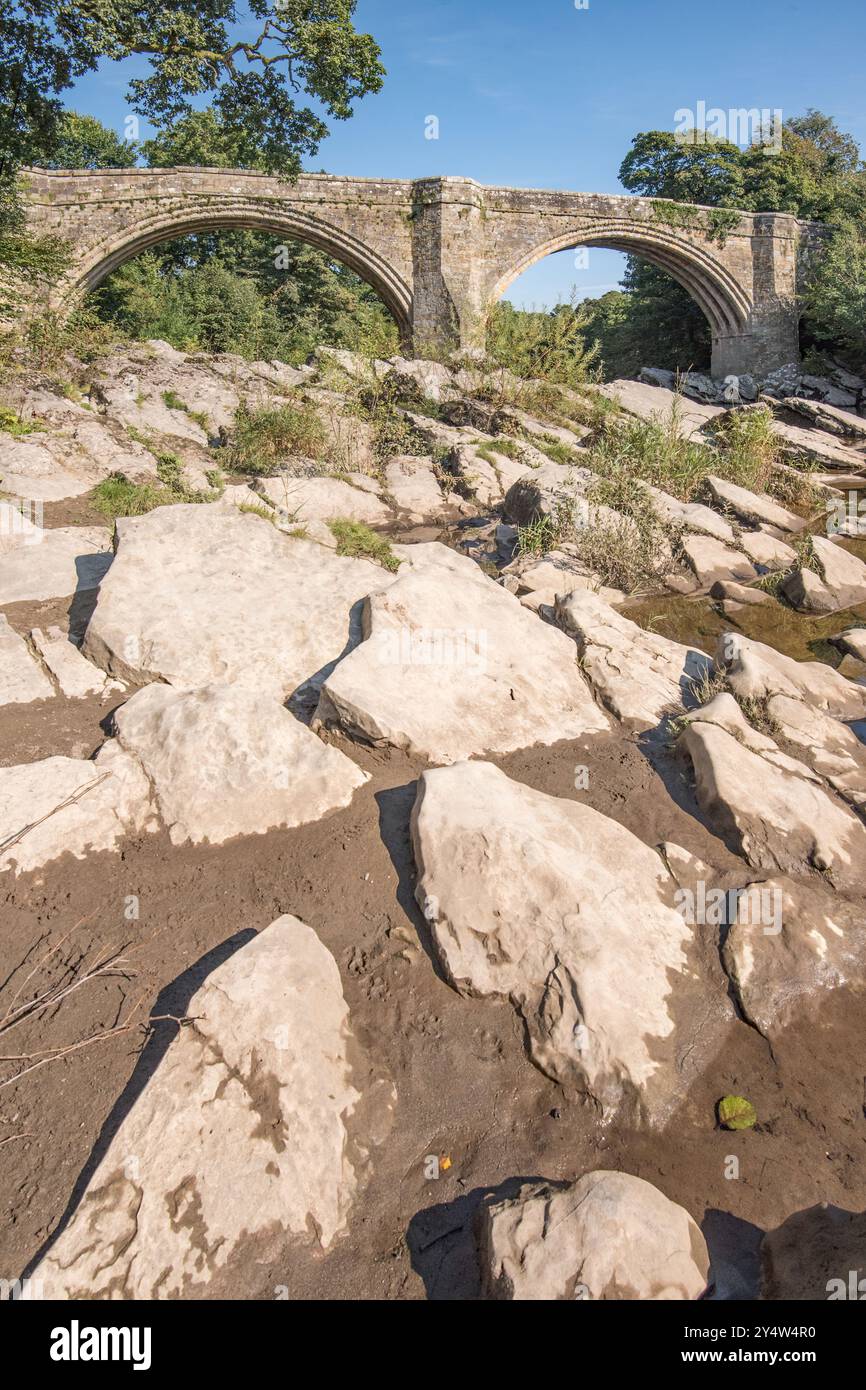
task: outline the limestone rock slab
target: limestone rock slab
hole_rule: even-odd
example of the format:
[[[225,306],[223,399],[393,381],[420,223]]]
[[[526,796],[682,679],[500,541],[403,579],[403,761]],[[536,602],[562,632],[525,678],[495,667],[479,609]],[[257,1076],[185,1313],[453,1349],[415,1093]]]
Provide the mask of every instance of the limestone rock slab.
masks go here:
[[[138,692],[115,713],[114,722],[120,746],[139,761],[153,786],[156,803],[174,843],[222,843],[235,836],[265,833],[272,828],[297,826],[315,821],[334,809],[348,805],[356,788],[369,778],[341,752],[322,743],[309,729],[269,696],[242,687],[214,685],[189,693],[156,683]]]
[[[293,916],[283,916],[246,943],[207,977],[187,1005],[191,1023],[180,1029],[114,1135],[72,1218],[43,1256],[33,1274],[51,1298],[171,1298],[206,1290],[210,1278],[229,1263],[241,1241],[259,1240],[279,1249],[287,1234],[327,1248],[345,1224],[358,1181],[349,1153],[348,1126],[360,1096],[353,1083],[348,1055],[348,1013],[336,962],[313,930]]]
[[[31,872],[69,852],[80,860],[89,853],[116,849],[124,836],[156,828],[149,784],[137,761],[111,743],[104,746],[93,762],[57,756],[36,763],[0,768],[0,871],[14,868],[16,873]]]
[[[583,590],[557,600],[556,619],[565,632],[575,638],[584,672],[604,705],[620,720],[646,729],[656,726],[665,716],[694,701],[692,686],[712,670],[712,660],[705,653],[645,631],[593,593]]]
[[[729,686],[738,699],[765,701],[776,695],[783,695],[802,700],[813,707],[839,719],[856,719],[866,716],[866,689],[851,681],[823,662],[800,662],[767,645],[733,632],[720,635],[716,653],[716,665],[726,673]]]
[[[187,691],[216,682],[243,682],[282,701],[303,687],[317,690],[325,673],[360,637],[354,606],[369,593],[394,581],[394,576],[370,561],[339,557],[314,542],[282,535],[270,522],[254,515],[193,504],[161,508],[142,517],[118,521],[118,555],[104,583],[83,643],[84,654],[110,674],[137,684],[161,680]]]
[[[795,766],[786,766],[764,750],[747,746],[710,713],[703,718],[692,716],[681,738],[694,767],[698,802],[718,833],[730,839],[754,868],[786,873],[806,873],[811,868],[826,872],[836,886],[856,890],[866,884],[866,826],[812,780],[810,773],[802,777]]]
[[[661,858],[622,826],[580,802],[555,798],[517,783],[489,763],[471,762],[423,773],[412,818],[412,842],[418,874],[416,896],[429,925],[436,954],[449,981],[462,995],[509,998],[525,1020],[532,1061],[551,1078],[590,1093],[605,1112],[627,1102],[656,1122],[682,1097],[686,1075],[714,1032],[714,1003],[704,983],[698,984],[688,954],[693,932],[672,904],[675,886]],[[693,1047],[696,1014],[700,1018],[701,1044]]]
[[[10,548],[0,550],[0,605],[29,600],[37,601],[67,597],[82,591],[98,588],[112,563],[111,535],[108,530],[96,527],[70,527],[43,530],[37,541],[26,539]]]
[[[471,560],[456,556],[447,565],[414,568],[385,590],[371,594],[362,607],[364,642],[342,660],[324,682],[316,718],[321,725],[335,726],[376,745],[387,744],[442,764],[485,752],[504,752],[607,729],[607,719],[595,705],[579,670],[573,642],[523,608],[515,597],[487,579]]]
[[[16,704],[51,698],[55,695],[53,686],[28,649],[26,642],[10,626],[5,615],[0,614],[0,705]]]
[[[861,902],[846,899],[824,887],[780,877],[755,884],[744,890],[745,911],[741,910],[728,931],[723,950],[724,962],[743,1013],[765,1036],[773,1038],[809,1010],[818,1010],[829,991],[847,986],[862,987],[866,962],[866,929]],[[771,908],[760,921],[758,911],[749,907],[750,899],[757,906],[759,894]]]

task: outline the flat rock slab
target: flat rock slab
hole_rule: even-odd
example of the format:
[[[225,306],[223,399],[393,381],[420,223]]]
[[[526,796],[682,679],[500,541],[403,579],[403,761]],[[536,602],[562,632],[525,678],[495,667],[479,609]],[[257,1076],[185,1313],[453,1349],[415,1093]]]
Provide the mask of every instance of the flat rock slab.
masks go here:
[[[720,581],[732,580],[747,583],[758,578],[759,571],[748,557],[712,536],[701,534],[689,534],[683,539],[682,547],[685,557],[700,583],[708,588]]]
[[[581,803],[549,796],[513,781],[490,763],[473,762],[423,773],[412,818],[412,840],[418,875],[416,896],[429,925],[436,954],[449,981],[464,996],[508,997],[525,1019],[531,1058],[547,1076],[591,1094],[605,1113],[625,1102],[654,1122],[661,1122],[681,1100],[700,1053],[718,1040],[715,1018],[724,1016],[724,999],[715,1000],[688,960],[693,931],[673,905],[676,885],[659,855],[617,823]]]
[[[585,674],[604,705],[620,720],[645,730],[656,726],[665,716],[679,711],[681,706],[695,703],[692,687],[712,670],[712,660],[704,653],[643,630],[592,592],[572,592],[556,603],[556,620],[566,633],[575,638]]]
[[[68,853],[79,859],[98,851],[117,849],[124,836],[157,828],[148,781],[136,760],[112,744],[106,744],[94,761],[54,757],[35,763],[0,768],[0,871],[14,868],[16,873],[31,872]]]
[[[686,530],[707,534],[723,542],[730,544],[735,541],[735,532],[730,522],[709,507],[697,502],[684,502],[655,487],[648,487],[647,490],[652,498],[655,511],[662,520],[685,527]]]
[[[723,959],[744,1016],[768,1038],[776,1037],[807,1010],[818,1011],[831,989],[862,986],[866,961],[866,927],[861,900],[848,900],[821,885],[799,882],[783,876],[751,885],[741,896],[739,910],[725,940]]]
[[[619,379],[596,388],[600,394],[616,401],[625,412],[647,421],[656,420],[667,421],[674,409],[678,411],[681,429],[687,438],[693,439],[700,435],[702,429],[724,411],[723,407],[695,401],[665,387],[652,385],[628,379]]]
[[[790,747],[794,748],[811,769],[825,779],[838,794],[857,808],[866,808],[866,746],[847,725],[804,702],[785,695],[774,695],[767,703],[767,713],[775,728]]]
[[[625,1173],[597,1170],[568,1185],[542,1183],[526,1184],[512,1201],[488,1201],[479,1210],[476,1229],[483,1288],[489,1298],[518,1301],[633,1300],[696,1300],[706,1290],[710,1259],[702,1233],[689,1214],[646,1181]]]
[[[55,693],[53,685],[32,655],[23,638],[13,630],[4,614],[0,614],[0,705],[25,703],[54,697]]]
[[[397,456],[388,463],[385,470],[385,489],[399,511],[406,515],[406,519],[415,524],[441,516],[451,505],[437,482],[432,459],[413,456]]]
[[[315,821],[335,809],[350,804],[354,791],[369,778],[340,751],[326,745],[275,700],[244,687],[217,685],[186,693],[158,683],[138,692],[115,713],[114,721],[120,746],[138,760],[151,782],[159,811],[174,844],[207,842],[217,844],[239,835],[261,834],[278,827],[289,828]]]
[[[715,475],[709,475],[706,480],[706,486],[716,506],[731,513],[741,521],[751,526],[769,525],[786,532],[795,533],[804,529],[805,520],[766,495],[756,493]]]
[[[336,962],[311,928],[287,915],[266,928],[212,972],[189,1001],[190,1023],[179,1031],[118,1128],[73,1215],[36,1267],[33,1278],[44,1282],[45,1296],[57,1299],[104,1298],[165,1299],[206,1291],[211,1278],[231,1261],[240,1243],[281,1251],[287,1234],[327,1248],[344,1225],[357,1185],[347,1126],[361,1094],[354,1088],[348,1054],[348,1013]]]
[[[387,505],[376,496],[350,482],[328,477],[300,478],[286,474],[256,480],[255,490],[288,515],[293,524],[301,526],[308,521],[326,522],[339,519],[355,520],[371,526],[382,525],[393,519],[393,514]]]
[[[23,601],[39,601],[70,596],[78,592],[98,588],[112,563],[111,534],[107,529],[90,527],[44,529],[36,539],[29,534],[12,547],[0,550],[0,605]]]
[[[110,674],[137,684],[161,680],[187,691],[216,682],[243,682],[282,701],[305,685],[314,691],[335,662],[360,638],[354,606],[369,593],[394,581],[394,576],[368,560],[341,558],[311,541],[284,536],[268,521],[256,516],[194,504],[161,508],[143,517],[118,521],[118,554],[102,588],[83,643],[84,654]]]
[[[109,683],[104,673],[84,658],[76,645],[58,627],[52,627],[47,634],[40,629],[32,629],[31,640],[46,667],[54,678],[62,694],[69,698],[81,698],[102,692]]]
[[[375,745],[390,745],[439,763],[451,763],[483,752],[503,752],[572,738],[609,727],[578,670],[574,643],[522,607],[515,597],[490,581],[471,560],[454,555],[454,562],[412,570],[364,602],[362,621],[365,641],[339,663],[324,683],[315,719],[323,726],[334,726]]]
[[[732,730],[726,718],[717,715],[718,704],[715,700],[704,711],[691,716],[681,739],[694,767],[698,802],[718,833],[730,840],[754,868],[785,873],[806,873],[813,868],[826,873],[837,887],[856,891],[866,884],[866,826],[821,787],[809,769],[786,757],[767,736],[750,737],[739,728]]]

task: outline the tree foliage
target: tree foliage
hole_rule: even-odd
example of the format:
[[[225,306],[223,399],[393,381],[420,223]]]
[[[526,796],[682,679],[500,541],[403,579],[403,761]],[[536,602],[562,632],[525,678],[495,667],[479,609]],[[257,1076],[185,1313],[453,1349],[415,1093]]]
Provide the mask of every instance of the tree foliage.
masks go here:
[[[846,353],[860,363],[866,360],[863,289],[866,260],[866,171],[856,141],[822,112],[811,110],[784,123],[779,150],[757,144],[745,148],[701,135],[686,142],[669,132],[650,131],[636,136],[620,170],[620,180],[629,191],[649,197],[757,212],[781,212],[827,224],[834,234],[827,254],[819,264],[805,298],[804,343],[826,351]],[[710,335],[702,315],[685,290],[653,268],[630,257],[624,285],[630,293],[626,314],[613,326],[606,324],[602,311],[598,314],[599,338],[608,373],[613,366],[632,375],[643,363],[684,370],[709,366]]]
[[[302,158],[314,154],[328,131],[326,119],[348,119],[357,100],[381,87],[384,74],[376,41],[353,28],[355,0],[251,0],[246,12],[233,0],[198,0],[194,7],[159,0],[136,0],[135,4],[118,4],[113,0],[7,0],[0,23],[0,158],[4,168],[57,157],[62,119],[61,94],[104,59],[121,61],[135,57],[147,61],[144,75],[131,77],[127,96],[132,109],[162,129],[171,130],[189,115],[203,96],[209,97],[218,118],[237,143],[238,152],[292,177],[299,172]]]

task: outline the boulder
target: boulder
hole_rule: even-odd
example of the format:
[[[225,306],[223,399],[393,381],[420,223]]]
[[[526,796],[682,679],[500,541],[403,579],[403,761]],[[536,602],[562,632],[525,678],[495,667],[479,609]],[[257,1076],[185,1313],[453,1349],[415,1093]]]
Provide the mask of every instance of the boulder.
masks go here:
[[[774,741],[762,735],[744,735],[741,724],[735,730],[719,715],[732,714],[733,697],[719,696],[700,712],[690,716],[680,739],[694,767],[698,803],[717,833],[738,849],[753,867],[773,872],[806,873],[812,868],[825,873],[837,887],[856,891],[866,883],[866,826],[818,784],[810,770],[781,753]]]
[[[258,516],[192,504],[157,509],[143,517],[118,520],[118,555],[102,589],[82,645],[85,655],[110,674],[137,684],[160,680],[188,691],[217,681],[242,682],[281,701],[296,692],[298,699],[315,698],[321,681],[336,661],[361,638],[354,606],[367,594],[393,581],[394,575],[368,560],[339,557],[312,541],[289,537]]]
[[[532,1061],[553,1080],[589,1093],[605,1114],[624,1103],[660,1124],[688,1089],[687,1079],[716,1034],[714,1013],[723,1014],[724,1000],[711,998],[689,959],[692,930],[672,904],[675,885],[660,857],[622,826],[581,802],[552,797],[517,783],[489,763],[471,762],[423,773],[412,817],[412,840],[418,875],[415,893],[431,932],[434,950],[448,980],[462,995],[509,998],[524,1018]]]
[[[846,629],[843,633],[829,640],[844,654],[853,657],[859,661],[866,662],[866,628],[855,628]]]
[[[765,530],[743,531],[739,537],[739,545],[752,561],[756,565],[767,571],[776,572],[790,569],[797,564],[797,554],[794,549]]]
[[[273,828],[289,828],[315,821],[336,808],[348,805],[356,789],[369,778],[341,752],[322,743],[309,729],[269,696],[240,686],[212,685],[191,693],[156,683],[136,693],[113,717],[119,745],[138,760],[150,780],[158,809],[174,844],[209,842],[216,845],[238,835],[262,834]]]
[[[51,682],[32,655],[23,638],[19,636],[9,624],[6,616],[0,613],[0,706],[11,704],[20,704],[54,697],[55,692]]]
[[[206,977],[186,1006],[190,1023],[180,1028],[119,1124],[70,1219],[45,1251],[32,1276],[52,1299],[166,1299],[206,1295],[210,1281],[254,1242],[258,1258],[285,1257],[286,1237],[327,1249],[345,1225],[358,1182],[350,1145],[351,1116],[361,1098],[350,1058],[349,1018],[336,962],[312,929],[293,916],[283,916],[244,944]]]
[[[576,508],[585,507],[585,493],[594,476],[585,468],[548,462],[537,470],[525,471],[510,487],[505,495],[503,514],[517,526],[526,526],[541,518],[554,518],[564,510],[570,512]]]
[[[440,363],[423,359],[407,359],[397,355],[390,364],[398,379],[403,378],[410,380],[417,388],[424,398],[438,403],[454,394],[454,373],[447,367]]]
[[[712,659],[702,652],[646,631],[610,606],[597,594],[585,590],[572,592],[556,602],[556,620],[565,632],[576,640],[583,671],[603,705],[620,720],[644,730],[655,727],[666,716],[695,701],[691,687],[712,671]]]
[[[717,581],[710,590],[710,597],[718,601],[726,601],[749,606],[765,605],[773,601],[771,595],[764,590],[756,587],[748,587],[732,581]]]
[[[774,1038],[808,1011],[818,1012],[829,990],[862,983],[866,964],[866,931],[861,902],[848,900],[818,884],[800,883],[784,877],[753,884],[741,894],[740,909],[725,938],[722,957],[743,1014],[765,1037]]]
[[[822,536],[813,536],[812,543],[817,569],[799,568],[781,585],[784,595],[794,607],[803,612],[820,614],[840,611],[866,602],[866,564],[839,544]]]
[[[0,872],[14,867],[16,873],[30,872],[68,853],[79,859],[98,851],[117,849],[123,837],[156,828],[149,783],[136,760],[112,744],[106,744],[94,761],[55,756],[36,763],[0,768]]]
[[[488,1298],[519,1301],[628,1300],[696,1300],[706,1289],[710,1260],[704,1239],[692,1217],[648,1182],[623,1172],[595,1171],[570,1184],[531,1183],[523,1186],[515,1198],[503,1201],[487,1200],[478,1211],[477,1236],[484,1293]]]
[[[450,763],[485,752],[502,752],[572,738],[608,727],[578,669],[574,645],[563,634],[536,619],[510,594],[489,580],[472,561],[455,555],[447,565],[411,569],[386,590],[372,593],[364,602],[362,616],[364,642],[340,661],[323,684],[315,725],[334,726],[375,745],[390,745],[438,763]]]
[[[733,631],[719,636],[716,654],[717,667],[725,671],[729,687],[739,700],[765,701],[775,695],[785,695],[805,701],[809,705],[838,719],[856,719],[866,717],[866,688],[852,682],[823,662],[800,662],[768,646]]]

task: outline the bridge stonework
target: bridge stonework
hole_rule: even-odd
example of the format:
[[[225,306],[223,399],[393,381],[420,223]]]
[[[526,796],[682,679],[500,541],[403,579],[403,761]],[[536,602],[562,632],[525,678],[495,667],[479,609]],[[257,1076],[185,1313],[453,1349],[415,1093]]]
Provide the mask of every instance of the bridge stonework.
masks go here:
[[[92,288],[130,256],[173,237],[219,228],[252,228],[272,234],[275,248],[292,237],[311,243],[351,268],[375,288],[396,319],[406,346],[478,345],[488,308],[524,270],[554,252],[581,246],[606,247],[638,255],[669,272],[690,292],[710,322],[713,344],[712,374],[765,372],[798,358],[798,291],[822,229],[785,214],[739,214],[721,219],[713,210],[632,197],[490,187],[457,177],[406,181],[303,174],[295,184],[262,173],[217,169],[135,169],[95,171],[27,171],[22,177],[22,197],[31,229],[63,237],[72,247],[72,269],[51,294],[57,307],[72,301],[76,292]]]

